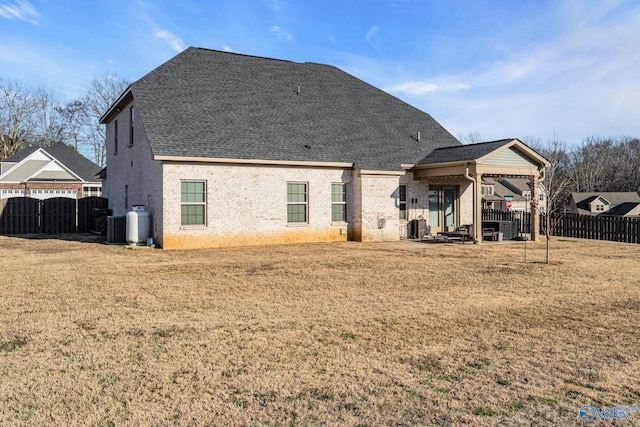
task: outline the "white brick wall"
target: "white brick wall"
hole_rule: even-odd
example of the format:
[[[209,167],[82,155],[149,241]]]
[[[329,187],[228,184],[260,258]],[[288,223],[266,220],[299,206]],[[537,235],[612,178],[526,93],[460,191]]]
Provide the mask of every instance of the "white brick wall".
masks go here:
[[[359,178],[361,197],[359,204],[361,207],[361,214],[360,229],[356,231],[356,240],[367,241],[386,241],[399,240],[400,236],[399,229],[400,225],[399,216],[398,200],[399,194],[399,177],[392,175],[373,175],[361,174]]]
[[[324,168],[304,168],[214,164],[167,164],[163,165],[164,211],[162,245],[167,248],[209,247],[277,243],[347,240],[347,223],[334,224],[331,220],[331,183],[347,183],[347,217],[350,222],[353,216],[352,170]],[[181,226],[180,184],[182,180],[205,180],[207,190],[207,224],[203,226]],[[287,182],[303,182],[308,184],[308,224],[287,224]]]

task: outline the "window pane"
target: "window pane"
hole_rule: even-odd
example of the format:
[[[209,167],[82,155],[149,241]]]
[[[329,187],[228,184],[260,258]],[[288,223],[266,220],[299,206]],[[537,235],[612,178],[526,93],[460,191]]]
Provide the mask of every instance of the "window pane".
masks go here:
[[[403,202],[406,202],[406,185],[400,185],[399,188],[399,200]]]
[[[291,204],[287,206],[287,221],[293,223],[306,222],[306,210],[307,208],[305,204]]]
[[[287,183],[287,196],[288,202],[293,203],[306,203],[306,184],[302,183]]]
[[[333,204],[332,207],[332,221],[335,222],[346,222],[346,205],[344,204]]]
[[[181,201],[184,203],[203,203],[205,200],[205,186],[204,182],[181,182]]]
[[[346,202],[346,185],[344,184],[332,184],[332,202],[336,203],[337,202]]]
[[[181,214],[182,218],[182,225],[204,225],[204,205],[183,205]]]

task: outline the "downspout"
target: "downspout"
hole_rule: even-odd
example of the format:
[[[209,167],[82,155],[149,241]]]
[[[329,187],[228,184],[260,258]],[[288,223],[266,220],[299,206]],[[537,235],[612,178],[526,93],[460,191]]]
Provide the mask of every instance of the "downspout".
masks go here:
[[[476,194],[476,190],[477,182],[476,178],[471,176],[469,173],[469,164],[468,161],[465,165],[465,173],[464,177],[469,180],[473,183],[472,190],[472,213],[473,219],[472,224],[473,228],[472,237],[474,244],[478,243],[476,238],[477,226],[476,221],[477,217]]]

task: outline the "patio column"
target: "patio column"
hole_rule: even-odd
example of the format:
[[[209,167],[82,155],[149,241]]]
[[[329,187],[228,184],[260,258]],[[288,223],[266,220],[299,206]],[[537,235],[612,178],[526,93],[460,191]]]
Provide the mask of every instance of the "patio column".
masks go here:
[[[530,224],[531,230],[530,235],[532,241],[538,241],[540,236],[539,232],[540,228],[539,203],[539,196],[540,192],[539,189],[539,185],[538,174],[532,176],[532,181],[533,185],[532,192],[532,202],[530,205],[530,211],[531,217]]]

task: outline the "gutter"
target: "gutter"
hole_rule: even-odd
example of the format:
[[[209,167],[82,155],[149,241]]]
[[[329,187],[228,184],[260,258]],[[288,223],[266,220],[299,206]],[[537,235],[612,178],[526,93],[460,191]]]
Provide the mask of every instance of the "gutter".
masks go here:
[[[473,183],[472,190],[473,222],[473,231],[472,236],[474,244],[478,243],[476,236],[477,230],[477,226],[476,222],[477,216],[477,212],[478,208],[476,204],[476,192],[478,183],[476,178],[471,176],[469,173],[469,164],[467,161],[465,164],[465,172],[464,177],[469,180]]]

